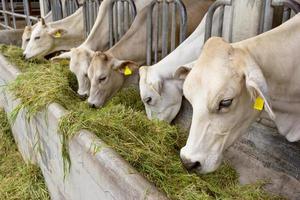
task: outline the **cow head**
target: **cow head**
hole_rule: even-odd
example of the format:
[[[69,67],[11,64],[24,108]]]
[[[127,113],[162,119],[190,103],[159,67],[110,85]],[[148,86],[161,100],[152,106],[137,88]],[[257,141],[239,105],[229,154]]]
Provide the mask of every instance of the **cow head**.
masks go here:
[[[166,121],[170,123],[174,119],[178,113],[181,106],[183,93],[182,92],[182,86],[183,82],[179,79],[175,79],[172,77],[167,79],[163,79],[152,70],[155,68],[149,67],[144,67],[146,66],[140,68],[139,72],[140,76],[140,80],[139,84],[140,90],[140,95],[145,107],[146,112],[149,119],[157,119]]]
[[[256,110],[254,107],[257,97],[264,101],[264,108],[273,120],[274,114],[269,104],[267,86],[266,81],[259,66],[247,51],[234,47],[220,38],[212,38],[206,43],[202,52],[193,69],[189,73],[189,70],[180,68],[177,74],[183,78],[186,77],[183,87],[183,91],[185,96],[192,105],[193,109],[192,123],[188,139],[186,144],[181,150],[180,155],[183,163],[188,170],[193,170],[199,173],[207,173],[216,170],[221,163],[223,151],[231,145],[241,134],[245,132],[261,111],[263,105],[258,105]]]
[[[88,70],[88,76],[91,83],[90,95],[88,99],[88,102],[91,107],[95,107],[97,108],[102,106],[118,91],[122,88],[124,84],[126,79],[133,76],[137,73],[138,69],[138,64],[134,62],[126,60],[119,60],[108,54],[100,52],[96,52],[93,57],[90,66]]]
[[[24,33],[23,31],[22,38],[22,50],[24,51],[26,48],[30,39],[32,31],[33,28],[30,26],[25,26]]]
[[[55,28],[52,28],[46,24],[45,23],[44,19],[41,19],[36,25],[36,26],[32,32],[31,35],[30,39],[26,48],[24,52],[23,53],[26,59],[28,59],[34,57],[40,57],[45,56],[51,52],[53,50],[56,40],[63,38],[67,31],[64,29],[59,28],[59,29]]]
[[[76,48],[72,48],[70,52],[67,52],[60,55],[52,58],[51,60],[64,59],[70,59],[70,63],[69,65],[70,69],[76,76],[78,84],[78,89],[77,93],[82,99],[86,99],[89,95],[90,85],[90,81],[88,77],[88,69],[94,53],[95,52],[85,47],[78,47]]]

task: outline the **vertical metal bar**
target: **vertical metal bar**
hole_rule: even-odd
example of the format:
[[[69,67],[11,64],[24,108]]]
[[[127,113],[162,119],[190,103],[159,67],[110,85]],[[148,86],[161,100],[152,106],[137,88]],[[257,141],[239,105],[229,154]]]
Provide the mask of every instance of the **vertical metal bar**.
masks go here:
[[[219,7],[220,11],[219,9],[220,14],[219,18],[218,31],[218,36],[221,37],[222,37],[223,26],[224,12],[224,7],[226,6],[223,5]]]
[[[148,10],[147,17],[147,48],[146,46],[147,59],[146,61],[147,65],[151,65],[152,61],[152,17],[153,5],[151,5]]]
[[[12,15],[13,21],[13,25],[15,30],[17,28],[16,25],[16,20],[15,15]],[[14,9],[14,5],[13,0],[10,0],[11,8],[11,12],[14,13],[15,13]]]
[[[93,24],[93,17],[94,19],[93,15],[93,11],[92,13],[93,7],[93,3],[95,3],[91,0],[89,6],[89,33],[91,31]]]
[[[168,21],[169,23],[168,16],[168,2],[167,4],[166,0],[163,0],[162,6],[163,10],[162,17],[162,58],[166,56],[168,53],[168,25],[169,27]]]
[[[2,7],[3,11],[7,11],[7,0],[2,0]],[[8,23],[8,17],[6,13],[3,13],[5,25],[6,26],[10,25]]]
[[[125,1],[124,4],[124,28],[126,32],[129,28],[129,19],[130,21],[129,12],[129,5],[127,1]]]
[[[265,0],[264,2],[263,0],[264,6],[264,13],[262,21],[263,27],[260,33],[265,32],[271,29],[272,27],[273,16],[274,10],[272,6],[272,0]]]
[[[88,24],[87,19],[87,9],[86,11],[87,5],[87,0],[85,0],[83,4],[83,12],[84,22],[84,26],[85,36],[87,37],[88,36],[88,32],[87,25]]]
[[[184,5],[181,1],[177,0],[176,3],[177,1],[178,6],[180,9],[180,18],[181,16],[180,21],[180,43],[181,43],[185,40],[186,36],[187,28],[187,13],[186,9]]]
[[[291,9],[287,7],[284,7],[284,9],[282,23],[286,22],[289,18],[290,20],[291,14]]]
[[[160,20],[161,22],[160,13],[160,4],[158,1],[152,12],[151,18],[153,14],[154,11],[155,13],[155,21],[154,28],[152,24],[152,29],[154,29],[149,31],[154,32],[154,38],[151,39],[155,41],[150,43],[152,44],[150,45],[154,45],[154,61],[155,63],[158,62],[158,48],[160,32],[159,33],[160,25]]]
[[[113,25],[114,27],[113,20],[113,4],[110,4],[108,12],[109,16],[109,41],[110,47],[112,47],[114,43],[113,40]]]
[[[117,3],[114,4],[114,8],[113,12],[114,12],[113,18],[114,24],[113,30],[114,28],[114,44],[119,40],[118,37],[118,10],[117,5],[118,7]]]
[[[26,21],[27,25],[31,25],[31,22],[29,18],[29,7],[28,0],[23,0],[24,12],[26,16]]]
[[[125,18],[124,13],[124,3],[122,0],[120,3],[120,12],[119,17],[120,23],[119,27],[120,25],[120,36],[123,36],[125,32],[124,27],[124,18],[125,20],[124,16]]]
[[[172,10],[171,15],[172,22],[171,23],[171,51],[173,51],[175,49],[176,45],[176,3],[174,2],[172,2],[171,7],[172,5],[171,10]]]

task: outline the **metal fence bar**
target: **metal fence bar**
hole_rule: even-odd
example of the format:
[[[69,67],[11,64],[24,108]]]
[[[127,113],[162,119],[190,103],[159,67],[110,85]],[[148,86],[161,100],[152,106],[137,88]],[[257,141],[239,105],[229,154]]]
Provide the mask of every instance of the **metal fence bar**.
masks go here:
[[[102,3],[102,0],[85,0],[83,3],[83,8],[84,24],[85,36],[87,37],[92,29],[97,17],[100,4]]]
[[[274,7],[283,6],[284,8],[283,18],[282,23],[288,20],[291,16],[291,11],[293,11],[295,13],[299,13],[300,11],[300,4],[297,3],[291,0],[267,0],[264,2],[264,6],[263,13],[264,11],[263,17],[261,20],[261,27],[262,27],[259,32],[260,33],[265,32],[271,29],[272,27],[273,18],[274,12]]]
[[[133,0],[112,0],[109,9],[108,14],[109,12],[109,44],[111,48],[116,42],[120,40],[120,39],[125,33],[129,28],[133,21],[136,15],[136,8],[134,3]]]
[[[8,17],[6,12],[7,10],[7,0],[2,0],[2,7],[3,11],[6,11],[4,12],[3,12],[4,22],[6,27],[9,26],[8,21]]]
[[[51,9],[52,11],[52,15],[53,21],[55,21],[59,20],[63,18],[63,13],[61,0],[50,0]]]
[[[171,51],[173,51],[175,49],[176,45],[176,4],[172,4],[171,7],[171,17],[172,21],[171,26]]]
[[[291,8],[285,7],[284,8],[282,23],[286,22],[289,18],[290,20],[291,14]]]
[[[273,6],[283,6],[287,7],[291,9],[296,13],[299,13],[300,12],[300,8],[299,4],[298,4],[295,2],[291,0],[273,0],[272,3]]]
[[[27,15],[16,13],[12,13],[14,12],[0,10],[0,13],[4,14],[13,15],[17,17],[23,18],[26,19],[27,18]],[[37,17],[29,16],[28,17],[30,20],[38,21],[38,18]]]
[[[187,28],[187,16],[186,9],[184,5],[181,0],[155,0],[150,4],[147,17],[147,43],[146,52],[147,60],[146,58],[147,66],[157,62],[168,54],[176,48],[177,24],[177,14],[179,17],[179,44],[185,40]],[[156,20],[153,24],[153,17]],[[158,46],[160,40],[161,47]],[[160,53],[161,55],[159,59]]]
[[[14,13],[15,13],[14,9],[14,5],[13,0],[10,0],[11,12]],[[13,25],[15,30],[17,28],[16,25],[16,20],[15,15],[12,15],[13,21]]]
[[[169,7],[166,1],[167,0],[163,0],[163,5],[162,22],[162,57],[165,57],[168,53],[168,39],[169,19],[169,9],[168,9]]]
[[[17,22],[16,17],[25,19],[27,25],[31,25],[32,21],[38,21],[37,17],[30,16],[29,9],[29,1],[27,0],[23,0],[23,8],[24,14],[16,13],[13,0],[10,0],[10,12],[8,9],[8,1],[6,0],[2,0],[2,10],[0,10],[0,12],[3,16],[4,22],[4,24],[0,22],[0,26],[6,29],[12,30],[17,28]],[[11,20],[12,18],[12,22],[11,24]]]
[[[208,10],[206,18],[205,31],[204,41],[206,41],[211,37],[212,29],[213,16],[215,12],[217,9],[218,8],[222,6],[222,7],[231,5],[232,1],[230,0],[218,0],[212,4]],[[222,10],[223,14],[220,14],[224,16],[224,9]],[[219,33],[221,32],[220,29],[220,27],[218,27]],[[220,23],[219,26],[222,26]]]
[[[29,14],[29,7],[28,0],[23,0],[24,13],[26,16],[26,21],[27,25],[31,25],[31,22],[29,16],[30,12]]]

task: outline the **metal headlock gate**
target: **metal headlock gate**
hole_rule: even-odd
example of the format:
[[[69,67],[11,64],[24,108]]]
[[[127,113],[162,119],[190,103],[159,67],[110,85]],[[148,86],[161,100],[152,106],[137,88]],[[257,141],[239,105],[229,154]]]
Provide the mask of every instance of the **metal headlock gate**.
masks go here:
[[[100,4],[102,3],[102,0],[85,0],[83,4],[83,12],[84,20],[85,36],[87,37],[89,34],[96,20],[98,13]]]
[[[136,8],[134,2],[131,0],[112,0],[112,1],[109,7],[109,43],[110,47],[111,47],[120,40],[123,35],[124,35],[131,25],[136,15]]]
[[[300,5],[295,2],[291,0],[265,0],[264,9],[265,11],[261,21],[261,27],[260,32],[264,32],[267,31],[271,29],[274,9],[274,7],[279,6],[284,6],[284,10],[282,23],[288,20],[291,16],[291,11],[293,11],[295,13],[299,13],[300,11]]]
[[[296,14],[300,12],[300,5],[297,3],[291,0],[264,0],[263,2],[263,6],[262,13],[260,21],[260,25],[258,33],[262,33],[267,31],[271,29],[272,28],[272,24],[274,7],[283,6],[284,8],[283,18],[282,23],[288,20],[291,16],[291,12],[292,10]],[[206,41],[211,37],[212,33],[212,28],[213,16],[215,12],[219,7],[220,9],[220,22],[218,28],[218,33],[217,31],[218,36],[222,36],[223,27],[224,7],[227,6],[231,6],[233,0],[218,0],[212,4],[207,13],[206,23],[205,30],[205,40],[203,41]]]
[[[1,4],[2,8],[1,7],[0,12],[2,15],[1,17],[3,17],[4,23],[0,22],[0,26],[6,29],[12,30],[17,28],[16,18],[21,18],[25,19],[27,25],[31,25],[32,23],[32,21],[37,21],[38,19],[37,17],[31,16],[30,15],[30,10],[29,1],[27,0],[23,0],[23,5],[22,3],[23,10],[23,14],[19,13],[21,11],[16,12],[15,8],[18,2],[19,3],[21,2],[17,1],[14,2],[13,0],[1,0]]]
[[[187,25],[187,14],[185,6],[181,0],[154,0],[151,4],[148,11],[147,22],[147,45],[146,49],[147,53],[147,65],[150,65],[156,63],[160,60],[166,56],[177,47],[180,43],[184,41],[186,37]],[[176,44],[177,32],[177,17],[179,17],[179,44]],[[161,49],[159,46],[159,41],[161,41]],[[171,32],[169,32],[169,28],[171,25]]]
[[[67,16],[71,15],[72,14],[79,8],[79,4],[77,0],[65,0],[65,11]]]
[[[50,2],[50,6],[52,13],[52,17],[53,21],[55,21],[59,20],[63,18],[63,11],[62,4],[61,0],[49,0]]]

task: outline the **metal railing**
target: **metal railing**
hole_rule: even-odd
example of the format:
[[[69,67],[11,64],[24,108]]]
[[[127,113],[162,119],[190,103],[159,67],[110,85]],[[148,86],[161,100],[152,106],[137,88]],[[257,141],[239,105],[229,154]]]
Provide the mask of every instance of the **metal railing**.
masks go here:
[[[100,4],[102,3],[102,0],[85,0],[83,4],[83,12],[84,20],[85,36],[87,37],[89,34],[96,20],[98,13]]]
[[[292,11],[295,13],[299,13],[300,11],[300,5],[297,3],[291,0],[265,0],[264,3],[264,9],[263,7],[264,13],[261,19],[261,25],[259,33],[265,32],[271,29],[272,28],[272,24],[274,12],[274,7],[283,6],[284,8],[282,23],[288,20],[291,16]]]
[[[32,25],[32,21],[37,21],[38,19],[37,17],[31,16],[30,17],[30,12],[29,8],[30,8],[28,0],[23,0],[23,4],[22,2],[20,6],[22,9],[23,7],[23,14],[19,13],[21,11],[16,12],[15,8],[16,8],[17,3],[21,3],[20,2],[15,2],[12,0],[1,0],[2,9],[0,9],[0,14],[1,12],[2,16],[0,15],[3,19],[4,23],[0,21],[0,26],[6,29],[12,30],[17,28],[17,22],[16,18],[23,18],[26,22],[27,25]]]
[[[131,0],[113,0],[110,5],[109,8],[109,41],[110,47],[111,47],[120,40],[123,35],[124,35],[131,25],[136,15],[136,8],[134,2]]]
[[[61,0],[49,0],[50,2],[50,6],[52,13],[52,17],[53,21],[55,21],[63,19],[63,9]]]
[[[153,64],[164,58],[169,53],[174,50],[180,43],[184,41],[186,37],[187,25],[187,14],[186,9],[184,5],[181,0],[154,0],[149,7],[147,18],[147,45],[146,49],[147,55],[147,65]],[[178,33],[177,26],[179,20],[179,44],[177,43]],[[159,45],[161,42],[161,48]]]
[[[220,16],[218,26],[218,30],[217,32],[218,36],[222,36],[223,27],[224,13],[224,7],[226,6],[230,6],[232,2],[232,0],[218,0],[212,4],[209,9],[207,13],[206,20],[205,28],[205,32],[204,41],[207,41],[212,35],[213,17],[215,12],[219,7],[220,9]]]
[[[72,14],[79,8],[79,4],[77,0],[65,0],[65,11],[67,16],[71,15]]]

